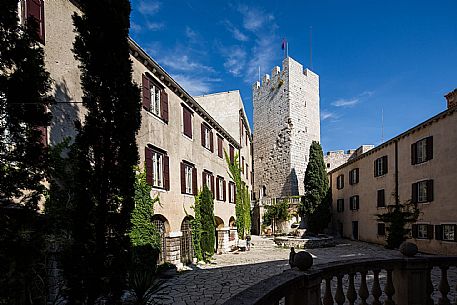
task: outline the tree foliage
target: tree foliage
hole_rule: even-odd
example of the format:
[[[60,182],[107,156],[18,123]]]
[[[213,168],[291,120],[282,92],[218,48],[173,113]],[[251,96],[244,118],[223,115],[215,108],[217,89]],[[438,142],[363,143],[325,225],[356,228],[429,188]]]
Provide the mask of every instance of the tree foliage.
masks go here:
[[[45,146],[41,143],[43,128],[49,125],[51,117],[47,110],[52,100],[48,93],[50,89],[51,81],[44,64],[44,51],[38,42],[37,23],[32,17],[27,20],[27,28],[21,25],[18,18],[18,0],[3,0],[0,5],[0,147],[0,205],[6,206],[12,203],[19,203],[29,209],[36,210],[45,188],[42,182],[46,175],[47,158]]]
[[[200,199],[201,201],[200,206],[201,228],[202,228],[201,241],[200,241],[203,257],[205,261],[209,260],[214,254],[215,240],[215,228],[214,207],[214,203],[212,194],[208,187],[204,185],[200,195]]]
[[[111,1],[107,0],[94,1],[84,0],[80,2],[83,15],[73,15],[76,34],[73,51],[81,69],[81,86],[84,94],[81,102],[87,111],[84,122],[77,125],[78,133],[75,140],[75,151],[78,164],[75,178],[78,189],[72,221],[72,234],[73,240],[71,261],[67,261],[65,272],[68,279],[69,297],[70,302],[92,304],[101,295],[109,296],[111,303],[118,303],[125,284],[130,246],[128,234],[130,228],[131,214],[134,207],[134,190],[135,174],[131,169],[138,163],[138,151],[135,137],[140,125],[140,100],[139,87],[132,82],[132,64],[129,58],[128,34],[129,28],[130,2],[126,0]]]
[[[194,196],[195,200],[193,207],[191,207],[194,211],[194,217],[190,221],[192,237],[192,241],[194,250],[194,254],[198,261],[203,261],[203,255],[201,245],[202,230],[201,211],[201,192]],[[187,211],[185,211],[187,217],[189,217]]]
[[[419,216],[420,212],[415,203],[407,202],[403,204],[399,203],[392,205],[387,205],[387,212],[382,214],[376,214],[379,221],[383,222],[387,225],[386,228],[387,233],[386,244],[386,248],[393,249],[398,248],[402,242],[406,240],[409,233],[410,229],[406,228],[407,224],[415,223]]]
[[[306,169],[304,183],[305,193],[300,204],[299,209],[300,214],[306,216],[308,223],[308,228],[311,232],[318,233],[326,228],[331,218],[331,193],[329,189],[329,184],[321,146],[318,142],[313,141],[310,147],[309,161]]]
[[[236,201],[235,206],[236,222],[237,232],[240,239],[245,239],[246,235],[250,234],[251,224],[251,218],[250,199],[249,192],[245,183],[242,179],[241,169],[239,161],[239,153],[236,153],[234,157],[234,163],[230,162],[230,159],[226,151],[224,150],[225,159],[227,163],[229,176],[235,182],[236,193],[235,197]]]
[[[263,224],[266,225],[272,225],[273,233],[275,230],[275,228],[278,222],[288,220],[290,216],[289,211],[289,205],[287,200],[280,200],[275,203],[276,204],[266,206],[266,210],[263,217]]]

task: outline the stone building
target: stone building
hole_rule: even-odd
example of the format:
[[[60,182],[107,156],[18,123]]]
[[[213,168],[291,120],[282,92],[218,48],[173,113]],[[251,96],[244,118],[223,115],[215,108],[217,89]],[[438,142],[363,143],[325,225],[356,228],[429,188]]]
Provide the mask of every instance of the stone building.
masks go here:
[[[374,147],[374,145],[363,145],[356,149],[351,149],[346,151],[342,150],[332,151],[327,152],[324,156],[324,162],[326,165],[327,172],[329,172],[343,164],[356,157],[366,152]]]
[[[219,117],[222,123],[212,116],[216,112],[210,107],[212,115],[191,96],[149,55],[131,39],[129,39],[130,52],[133,65],[133,79],[141,88],[143,106],[141,112],[142,122],[137,137],[140,159],[140,166],[147,166],[147,182],[152,186],[151,196],[159,196],[162,206],[156,206],[153,221],[161,232],[162,246],[161,262],[167,261],[176,265],[185,264],[191,261],[193,256],[189,221],[194,213],[191,207],[194,202],[194,195],[205,183],[211,189],[215,198],[216,246],[218,252],[225,251],[236,237],[234,225],[235,221],[235,187],[228,174],[226,161],[222,151],[226,150],[231,160],[241,148],[246,165],[246,181],[251,180],[252,140],[241,99],[235,105],[236,116],[224,119]],[[52,95],[60,103],[52,106],[53,121],[46,132],[46,141],[51,145],[58,143],[66,136],[74,137],[76,133],[73,121],[78,118],[83,120],[86,111],[80,102],[83,94],[80,85],[80,71],[72,51],[75,34],[71,16],[75,13],[81,14],[77,1],[65,0],[44,1],[40,0],[20,0],[21,16],[33,15],[38,19],[43,35],[42,41],[45,54],[46,68],[50,73],[54,83]]]
[[[256,197],[260,199],[264,198],[274,198],[295,196],[304,194],[304,176],[309,156],[309,148],[312,141],[320,141],[319,92],[319,76],[308,69],[304,70],[302,65],[290,57],[283,59],[282,70],[277,66],[273,68],[271,75],[265,75],[261,82],[257,82],[253,85],[254,127],[254,144],[255,152],[254,156],[255,188]]]
[[[386,224],[378,222],[376,215],[385,213],[389,205],[410,202],[415,203],[421,212],[417,222],[411,226],[411,240],[416,244],[421,252],[457,255],[457,205],[456,201],[457,161],[453,154],[457,149],[457,109],[456,105],[457,89],[445,96],[448,102],[448,108],[439,114],[368,151],[357,156],[329,172],[333,198],[333,227],[341,236],[380,244],[384,244],[386,236]]]

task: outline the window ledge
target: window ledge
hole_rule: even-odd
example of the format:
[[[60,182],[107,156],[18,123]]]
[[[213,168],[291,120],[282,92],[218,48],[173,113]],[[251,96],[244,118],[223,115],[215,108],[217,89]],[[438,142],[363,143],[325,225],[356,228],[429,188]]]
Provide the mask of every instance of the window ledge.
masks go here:
[[[387,173],[377,176],[373,177],[375,178],[383,178],[388,175],[387,174]]]
[[[193,138],[191,138],[183,133],[182,132],[182,136],[186,139],[192,142],[193,142]]]
[[[180,193],[186,197],[194,197],[194,195],[192,194],[184,193]]]
[[[151,186],[152,190],[151,191],[155,192],[164,193],[168,191],[165,189],[164,188]]]
[[[152,117],[164,125],[167,125],[168,123],[164,121],[161,117],[147,110],[143,107],[143,108],[150,118],[151,117]]]
[[[423,166],[430,163],[428,162],[434,159],[430,159],[419,163],[413,164],[414,167],[418,166],[417,167]]]

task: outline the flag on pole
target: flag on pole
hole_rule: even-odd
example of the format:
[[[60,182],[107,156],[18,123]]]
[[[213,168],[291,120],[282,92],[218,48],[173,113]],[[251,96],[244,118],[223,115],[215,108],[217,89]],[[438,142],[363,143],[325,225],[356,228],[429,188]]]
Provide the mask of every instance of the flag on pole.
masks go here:
[[[284,38],[283,37],[282,44],[282,50],[285,50],[286,48],[287,40]]]

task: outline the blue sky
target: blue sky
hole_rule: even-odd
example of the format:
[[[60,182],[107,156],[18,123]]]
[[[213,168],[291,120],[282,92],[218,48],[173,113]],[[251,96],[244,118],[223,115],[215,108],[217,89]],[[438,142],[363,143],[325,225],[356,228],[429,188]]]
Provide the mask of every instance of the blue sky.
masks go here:
[[[368,0],[352,1],[325,0],[317,1],[220,1],[132,0],[131,36],[191,94],[195,95],[239,89],[252,126],[252,108],[251,85],[258,79],[258,65],[262,74],[269,73],[275,65],[281,65],[283,54],[281,47],[282,38],[286,37],[289,43],[289,55],[309,68],[309,30],[312,26],[312,68],[320,77],[321,117],[321,140],[324,151],[355,148],[363,144],[379,144],[381,140],[381,112],[384,112],[384,140],[391,138],[411,127],[444,110],[446,106],[443,95],[457,87],[457,0],[421,1],[372,1]]]

